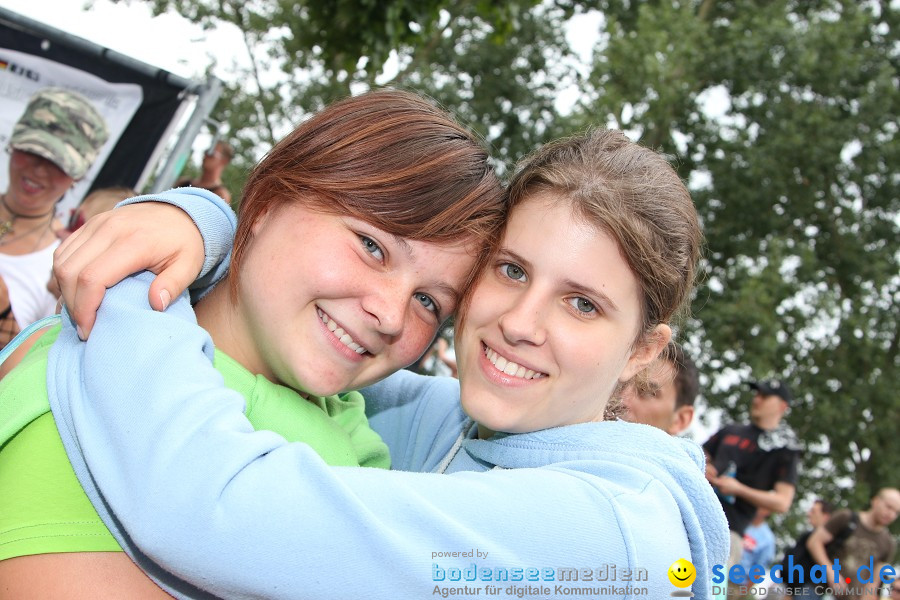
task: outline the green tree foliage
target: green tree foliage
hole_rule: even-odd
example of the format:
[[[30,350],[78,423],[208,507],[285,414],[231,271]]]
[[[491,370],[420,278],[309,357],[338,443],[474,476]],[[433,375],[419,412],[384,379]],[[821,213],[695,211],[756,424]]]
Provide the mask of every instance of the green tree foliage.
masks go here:
[[[555,100],[561,88],[575,81],[574,63],[559,27],[562,10],[535,6],[536,0],[507,2],[468,0],[452,3],[435,0],[354,0],[322,1],[147,0],[156,15],[171,10],[207,28],[235,26],[241,31],[251,66],[231,67],[225,94],[213,116],[227,125],[238,154],[230,171],[244,176],[260,156],[301,119],[338,98],[380,85],[406,88],[429,94],[489,142],[501,168],[558,132]],[[394,67],[385,70],[387,59]]]
[[[878,487],[899,484],[895,458],[900,450],[900,356],[898,348],[900,190],[898,172],[898,14],[888,3],[850,0],[727,0],[696,2],[609,2],[564,3],[569,11],[597,8],[604,13],[606,43],[597,48],[580,122],[607,121],[638,134],[643,142],[675,156],[682,176],[690,182],[706,234],[705,280],[700,284],[684,334],[707,376],[706,400],[737,420],[746,417],[750,398],[742,382],[754,377],[779,376],[790,382],[798,397],[788,418],[807,446],[799,493],[822,493],[861,508]]]
[[[705,372],[705,400],[734,419],[745,419],[750,398],[743,383],[750,378],[780,376],[795,388],[797,399],[788,417],[807,447],[799,493],[826,495],[860,508],[877,487],[898,484],[900,377],[898,344],[900,191],[898,129],[898,14],[895,3],[873,0],[513,0],[352,0],[320,1],[148,0],[158,11],[174,10],[211,28],[228,22],[241,28],[253,67],[236,74],[217,116],[229,124],[244,168],[302,117],[338,97],[382,83],[425,91],[455,112],[489,141],[502,167],[544,141],[589,125],[611,125],[672,156],[683,178],[691,185],[706,234],[704,274],[681,335]],[[585,75],[576,69],[563,35],[565,19],[586,11],[599,11],[603,18],[596,49]],[[577,84],[582,92],[573,113],[560,116],[554,103],[561,90]],[[389,57],[396,59],[396,71],[383,71]]]

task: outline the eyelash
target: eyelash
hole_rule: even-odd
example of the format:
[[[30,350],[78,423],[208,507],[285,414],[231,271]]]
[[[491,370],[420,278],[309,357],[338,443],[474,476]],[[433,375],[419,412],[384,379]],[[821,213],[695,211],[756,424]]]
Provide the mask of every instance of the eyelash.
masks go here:
[[[365,251],[373,255],[377,260],[382,261],[384,260],[384,252],[378,243],[371,238],[367,236],[362,234],[357,234],[362,244]],[[381,256],[375,256],[375,251],[379,252]]]
[[[582,316],[592,316],[599,313],[599,311],[594,303],[584,297],[577,296],[567,299],[567,301],[575,310],[578,313]],[[583,311],[578,306],[579,302],[584,302],[590,307],[590,311]]]
[[[422,305],[427,310],[432,313],[437,317],[441,314],[440,307],[434,298],[424,293],[417,292],[414,296]],[[426,306],[424,302],[421,300],[426,299],[431,303],[431,307]]]
[[[523,281],[527,280],[527,275],[522,267],[514,263],[503,262],[498,266],[501,271],[502,275],[507,278],[514,281]],[[520,277],[515,277],[511,276],[509,272],[512,269],[518,270]]]

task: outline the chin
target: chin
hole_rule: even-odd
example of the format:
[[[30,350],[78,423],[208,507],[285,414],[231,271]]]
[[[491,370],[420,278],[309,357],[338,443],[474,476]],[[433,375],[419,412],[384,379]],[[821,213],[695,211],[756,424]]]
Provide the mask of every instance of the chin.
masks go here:
[[[356,387],[350,387],[349,385],[341,384],[325,384],[318,386],[311,386],[304,388],[309,390],[308,394],[321,397],[327,397],[343,393],[351,389],[356,389]]]
[[[535,429],[524,426],[516,419],[510,418],[509,414],[501,415],[492,414],[490,411],[469,411],[464,404],[463,407],[464,411],[480,426],[495,432],[499,432],[511,434],[524,433]]]
[[[485,403],[485,400],[476,400],[467,402],[463,399],[461,403],[463,410],[469,417],[479,425],[495,432],[503,432],[512,433],[509,429],[511,425],[508,414],[506,418],[497,415],[495,410],[491,410]]]
[[[336,382],[314,381],[300,381],[296,379],[290,380],[281,380],[280,383],[301,393],[312,396],[323,397],[331,396],[340,393],[346,389],[346,386]]]

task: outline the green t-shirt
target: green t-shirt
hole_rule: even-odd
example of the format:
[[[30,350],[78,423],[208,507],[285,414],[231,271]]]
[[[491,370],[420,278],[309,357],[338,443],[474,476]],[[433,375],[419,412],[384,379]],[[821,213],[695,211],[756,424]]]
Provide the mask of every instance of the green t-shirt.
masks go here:
[[[61,552],[122,551],[102,522],[82,489],[68,460],[49,407],[46,383],[47,355],[59,332],[58,326],[41,337],[17,368],[0,381],[0,560],[17,556]],[[275,431],[290,441],[302,441],[310,445],[329,465],[389,468],[388,448],[368,425],[362,396],[357,392],[323,398],[305,399],[293,390],[252,374],[231,358],[217,350],[213,364],[223,376],[226,385],[242,394],[246,400],[245,413],[255,428]]]

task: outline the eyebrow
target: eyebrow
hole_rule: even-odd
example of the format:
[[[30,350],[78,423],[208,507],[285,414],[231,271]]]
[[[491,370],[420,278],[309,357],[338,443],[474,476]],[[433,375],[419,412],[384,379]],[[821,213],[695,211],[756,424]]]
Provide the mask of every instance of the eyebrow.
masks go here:
[[[562,283],[571,288],[576,292],[592,297],[596,298],[609,309],[615,312],[620,312],[619,308],[608,295],[601,291],[578,283],[567,279]]]
[[[435,284],[436,288],[449,296],[453,307],[452,311],[445,311],[448,315],[456,311],[459,306],[460,295],[459,291],[446,282],[440,281]]]
[[[394,234],[390,234],[397,245],[411,258],[413,257],[413,252],[412,248],[406,240],[406,239],[398,235]]]
[[[533,267],[532,263],[523,257],[519,255],[515,252],[506,247],[502,247],[498,250],[497,255],[499,257],[505,257],[509,258],[518,263],[523,267],[529,270]]]
[[[454,307],[454,311],[447,311],[448,315],[456,310],[458,306],[461,294],[455,288],[445,281],[439,281],[433,285],[434,287],[449,296]],[[407,255],[410,259],[414,258],[414,251],[406,239],[395,234],[391,234],[394,241]]]
[[[566,287],[577,293],[597,299],[609,309],[615,312],[620,312],[618,305],[605,293],[601,291],[570,279],[565,279],[561,283]],[[497,256],[506,256],[518,263],[526,269],[531,269],[533,265],[527,260],[511,250],[507,248],[501,248]]]

